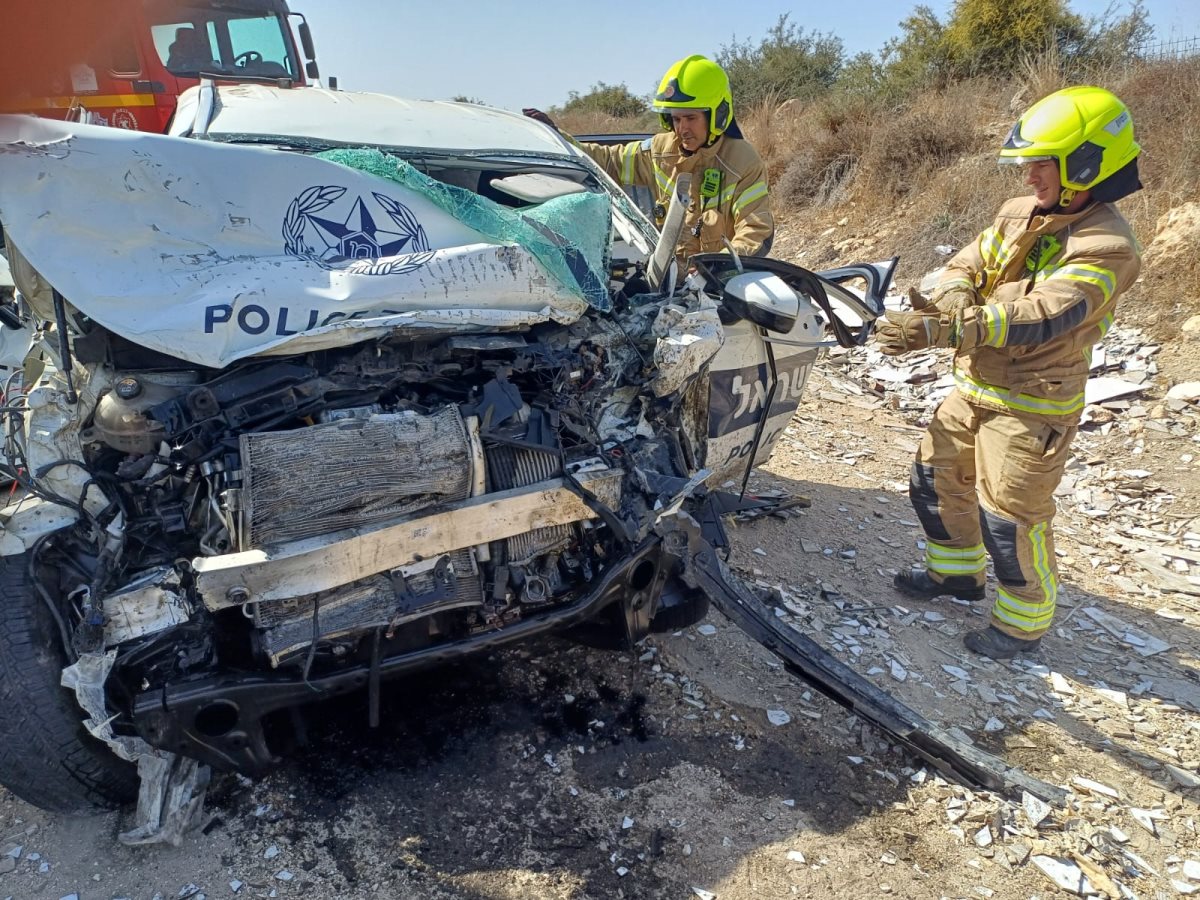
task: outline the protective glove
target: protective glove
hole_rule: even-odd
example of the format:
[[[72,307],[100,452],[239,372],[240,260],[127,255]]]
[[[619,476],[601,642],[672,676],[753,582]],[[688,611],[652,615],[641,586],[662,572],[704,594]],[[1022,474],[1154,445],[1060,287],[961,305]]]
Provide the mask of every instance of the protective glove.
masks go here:
[[[885,312],[883,320],[877,322],[875,332],[881,351],[887,355],[896,355],[933,346],[949,346],[948,342],[939,344],[944,331],[948,339],[949,329],[940,311],[914,287],[907,293],[912,312]]]
[[[536,108],[522,108],[523,115],[541,123],[557,131],[559,129],[552,118],[544,112]]]
[[[951,315],[959,314],[971,307],[979,305],[980,300],[976,291],[960,282],[943,291],[935,290],[931,300],[932,305],[942,312]]]
[[[875,331],[877,342],[882,353],[892,356],[930,347],[949,347],[950,343],[951,320],[943,317],[936,309],[924,308],[910,312],[885,311],[883,321],[877,321]]]

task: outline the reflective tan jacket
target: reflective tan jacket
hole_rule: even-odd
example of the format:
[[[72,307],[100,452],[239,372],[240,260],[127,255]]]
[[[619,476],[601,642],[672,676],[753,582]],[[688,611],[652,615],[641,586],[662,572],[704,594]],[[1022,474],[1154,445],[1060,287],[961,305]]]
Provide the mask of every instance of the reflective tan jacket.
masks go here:
[[[1032,197],[1013,199],[1002,206],[993,225],[951,259],[934,293],[935,298],[958,287],[974,286],[979,304],[964,311],[961,340],[955,359],[955,384],[971,403],[1069,426],[1077,423],[1084,406],[1084,387],[1090,367],[1092,348],[1111,326],[1118,296],[1134,284],[1140,269],[1140,250],[1127,222],[1111,203],[1093,203],[1077,213],[1040,214]]]
[[[713,144],[685,156],[674,132],[664,132],[647,139],[614,146],[586,143],[579,146],[621,185],[641,185],[650,188],[665,213],[678,173],[691,173],[690,203],[678,251],[683,257],[700,252],[718,252],[725,249],[722,238],[727,236],[739,254],[752,256],[765,254],[775,231],[770,209],[765,168],[756,150],[744,139],[722,136]]]

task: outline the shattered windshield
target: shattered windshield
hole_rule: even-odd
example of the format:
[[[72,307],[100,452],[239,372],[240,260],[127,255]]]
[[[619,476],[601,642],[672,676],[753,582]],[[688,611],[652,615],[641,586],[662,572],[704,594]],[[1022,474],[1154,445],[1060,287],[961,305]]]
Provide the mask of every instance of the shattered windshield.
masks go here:
[[[156,50],[164,66],[173,74],[184,77],[198,77],[200,73],[206,73],[273,78],[297,78],[297,67],[286,32],[287,25],[281,16],[267,8],[253,4],[173,4],[151,9],[147,13],[152,17],[151,32]]]

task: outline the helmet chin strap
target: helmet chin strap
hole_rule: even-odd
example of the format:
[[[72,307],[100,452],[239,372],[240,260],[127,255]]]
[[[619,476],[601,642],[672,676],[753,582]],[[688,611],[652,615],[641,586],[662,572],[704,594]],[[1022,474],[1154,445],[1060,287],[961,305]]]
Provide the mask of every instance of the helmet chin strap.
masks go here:
[[[1059,202],[1059,206],[1065,208],[1069,207],[1073,201],[1077,193],[1075,190],[1068,188],[1063,188],[1060,195]]]

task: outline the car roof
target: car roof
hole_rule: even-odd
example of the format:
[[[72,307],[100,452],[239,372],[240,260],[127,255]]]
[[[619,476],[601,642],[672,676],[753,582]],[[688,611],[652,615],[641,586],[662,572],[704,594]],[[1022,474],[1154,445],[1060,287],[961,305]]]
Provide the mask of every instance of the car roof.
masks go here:
[[[379,146],[475,152],[496,151],[563,157],[577,156],[565,141],[547,127],[517,113],[469,103],[405,99],[378,93],[334,91],[313,87],[282,87],[260,84],[215,85],[216,96],[212,116],[204,133],[211,139],[222,140],[236,136],[275,137],[353,146]],[[193,106],[181,99],[181,108]]]

